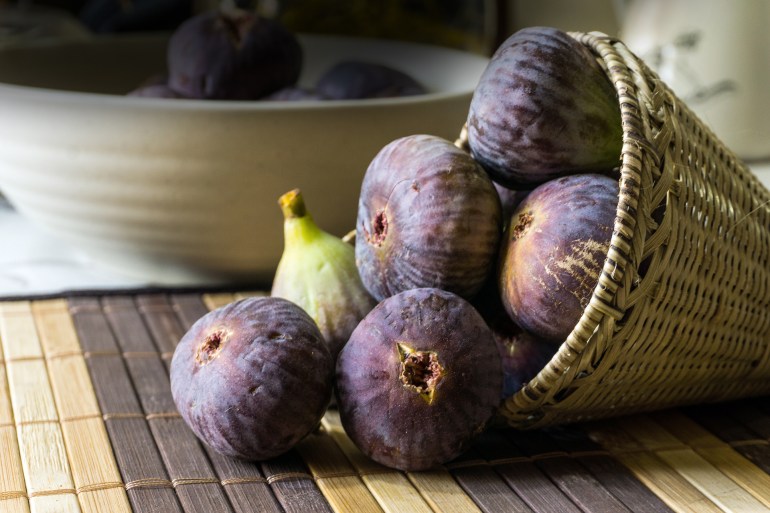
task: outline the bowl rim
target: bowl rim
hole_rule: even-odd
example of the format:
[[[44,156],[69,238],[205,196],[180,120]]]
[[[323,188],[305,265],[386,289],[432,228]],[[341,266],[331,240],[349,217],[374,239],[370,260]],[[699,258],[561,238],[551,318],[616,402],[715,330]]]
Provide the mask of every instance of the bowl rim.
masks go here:
[[[473,88],[461,90],[433,91],[409,96],[365,99],[272,101],[268,100],[207,100],[188,98],[155,98],[105,93],[67,90],[36,86],[10,83],[0,81],[0,95],[10,95],[16,98],[40,99],[83,102],[87,103],[98,101],[100,105],[114,107],[147,108],[175,111],[201,110],[206,111],[243,111],[307,110],[316,111],[392,107],[405,105],[442,102],[472,95]],[[484,55],[454,48],[415,42],[356,36],[297,33],[298,39],[309,45],[313,40],[328,41],[339,40],[401,47],[405,50],[416,48],[439,52],[449,55],[453,54],[478,63],[481,72],[491,58]],[[34,51],[38,49],[48,50],[60,46],[90,45],[110,40],[117,41],[146,40],[168,38],[170,34],[162,31],[143,34],[120,34],[98,35],[86,39],[68,40],[57,43],[49,42],[16,47],[8,50]]]

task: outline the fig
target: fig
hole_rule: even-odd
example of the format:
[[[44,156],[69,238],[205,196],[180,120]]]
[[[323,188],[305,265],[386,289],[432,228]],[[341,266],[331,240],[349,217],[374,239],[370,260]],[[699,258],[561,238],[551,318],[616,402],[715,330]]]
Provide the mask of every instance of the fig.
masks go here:
[[[179,26],[172,35],[167,48],[167,62],[169,73],[168,85],[184,96],[203,99],[252,100],[266,96],[284,87],[294,85],[299,77],[302,64],[302,50],[296,37],[276,21],[259,16],[255,12],[232,8],[204,12],[192,17]]]
[[[622,143],[622,130],[618,98],[614,88],[598,62],[585,47],[560,30],[548,27],[530,27],[517,31],[502,43],[494,53],[474,90],[467,119],[468,142],[472,154],[490,174],[495,181],[513,189],[540,184],[557,177],[577,173],[607,171],[619,166]]]
[[[379,463],[405,471],[424,470],[453,459],[465,450],[476,434],[482,432],[499,408],[502,385],[501,361],[491,333],[478,312],[467,301],[452,293],[433,288],[420,288],[402,292],[382,301],[357,326],[338,358],[336,370],[338,407],[344,430],[362,452]]]
[[[326,99],[313,90],[305,88],[293,86],[289,86],[278,90],[264,98],[265,100],[276,101],[302,101],[309,100],[318,101]]]
[[[331,398],[334,362],[318,328],[310,317],[298,306],[285,299],[268,297],[252,298],[232,302],[199,318],[182,338],[174,352],[170,368],[170,379],[173,398],[181,416],[199,438],[221,454],[251,460],[269,459],[288,450],[317,427]]]
[[[288,299],[304,309],[317,324],[335,359],[357,325],[376,304],[363,286],[356,266],[353,246],[319,228],[308,213],[300,189],[295,189],[281,196],[279,201],[284,217],[285,247],[274,278],[271,295]]]
[[[493,270],[502,233],[500,199],[491,181],[482,168],[466,153],[445,139],[430,135],[412,135],[395,140],[385,146],[372,160],[364,176],[359,199],[356,229],[356,260],[363,283],[372,296],[379,300],[412,288],[431,287],[440,288],[470,299],[479,290]]]
[[[512,320],[506,312],[500,299],[495,280],[489,280],[480,294],[476,297],[472,303],[489,327],[493,335],[502,362],[503,382],[502,400],[505,400],[517,392],[545,367],[559,348],[559,344],[540,339],[525,331]]]
[[[334,100],[377,98],[417,95],[426,93],[425,88],[409,75],[401,71],[385,65],[370,62],[358,61],[344,61],[336,64],[321,75],[316,84],[316,91],[323,97]]]
[[[522,202],[514,213],[501,246],[498,280],[502,302],[511,319],[524,329],[539,338],[556,342],[564,341],[579,320],[593,293],[609,250],[619,193],[618,180],[600,174],[581,174],[559,178],[536,187]]]
[[[495,189],[497,190],[501,203],[504,229],[508,223],[513,213],[518,206],[529,193],[532,189],[513,190],[494,182]]]

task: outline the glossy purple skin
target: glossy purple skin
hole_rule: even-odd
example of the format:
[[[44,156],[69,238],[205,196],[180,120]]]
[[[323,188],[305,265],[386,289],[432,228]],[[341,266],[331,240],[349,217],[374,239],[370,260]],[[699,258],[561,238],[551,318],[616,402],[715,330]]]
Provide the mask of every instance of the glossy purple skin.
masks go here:
[[[468,298],[474,295],[493,271],[502,231],[502,217],[499,197],[492,183],[482,168],[467,154],[445,139],[430,135],[412,135],[391,142],[376,155],[364,176],[359,202],[356,229],[356,260],[362,281],[371,295],[380,300],[405,290],[422,287],[440,288]]]
[[[503,304],[510,317],[521,327],[539,338],[556,342],[563,342],[579,320],[592,295],[607,256],[615,218],[619,192],[618,181],[606,176],[594,174],[581,174],[555,179],[534,189],[517,209],[506,232],[501,249],[498,283]]]
[[[170,373],[172,395],[181,416],[199,438],[221,454],[249,460],[262,460],[274,457],[288,450],[317,427],[331,397],[335,363],[314,321],[301,308],[284,299],[265,297],[243,299],[208,313],[196,322],[181,340],[175,351],[171,364]],[[206,339],[213,333],[228,333],[218,352],[206,351]]]
[[[340,354],[337,363],[337,399],[341,420],[347,434],[362,452],[379,463],[402,470],[413,471],[426,469],[453,459],[464,451],[475,436],[484,429],[499,407],[502,382],[500,357],[490,331],[479,314],[469,303],[458,296],[442,290],[425,288],[409,290],[391,297],[382,302],[361,322]],[[434,351],[445,373],[435,387],[433,402],[429,403],[413,390],[405,387],[400,378],[401,362],[398,343],[406,344],[416,351]]]
[[[607,171],[619,165],[622,143],[622,129],[617,94],[605,73],[587,49],[562,31],[546,27],[530,27],[514,33],[497,49],[475,89],[467,118],[468,141],[472,154],[490,174],[495,181],[514,189],[531,187],[557,177],[575,173]]]
[[[325,98],[337,100],[394,97],[424,94],[426,89],[406,73],[388,66],[374,63],[357,61],[343,61],[333,66],[322,75],[317,82],[316,91]]]
[[[500,299],[496,281],[492,279],[487,282],[482,290],[472,303],[490,328],[497,346],[502,361],[503,381],[502,399],[507,399],[516,393],[545,367],[559,348],[559,344],[540,339],[525,331],[512,320],[507,313]]]
[[[295,36],[273,20],[260,17],[253,13],[239,10],[229,11],[214,10],[205,12],[191,18],[177,28],[170,40],[167,51],[167,61],[169,72],[169,86],[189,98],[235,100],[256,100],[297,82],[302,67],[302,50]]]
[[[495,189],[497,190],[501,203],[504,228],[506,227],[513,213],[518,206],[529,193],[532,189],[516,190],[510,189],[494,182]]]

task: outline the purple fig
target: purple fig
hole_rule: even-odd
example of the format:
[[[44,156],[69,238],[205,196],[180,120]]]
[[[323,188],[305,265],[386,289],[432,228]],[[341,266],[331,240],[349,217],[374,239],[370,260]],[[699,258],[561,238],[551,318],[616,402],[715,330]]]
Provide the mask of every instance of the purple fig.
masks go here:
[[[296,37],[277,22],[260,16],[253,12],[237,9],[222,9],[201,13],[191,18],[178,27],[169,41],[167,59],[170,87],[187,97],[206,99],[249,100],[259,99],[280,89],[295,84],[299,76],[302,63],[302,50]]]
[[[363,284],[378,301],[409,288],[436,287],[467,297],[474,295],[492,272],[502,231],[500,199],[492,183],[482,168],[466,153],[444,139],[429,135],[412,135],[391,142],[376,155],[365,174],[359,200],[356,230],[356,260]]]
[[[281,89],[263,98],[264,100],[277,101],[308,101],[306,100],[319,101],[327,99],[323,97],[315,91],[310,89],[294,86],[290,86]]]
[[[424,288],[406,291],[384,300],[363,319],[340,354],[337,363],[337,401],[344,430],[362,452],[381,464],[407,471],[426,469],[453,459],[466,449],[474,437],[484,429],[499,407],[502,387],[501,362],[492,335],[479,314],[468,302],[454,294],[437,289]]]
[[[325,72],[318,80],[316,84],[316,89],[320,95],[326,98],[336,100],[394,97],[424,94],[426,89],[410,76],[403,72],[388,66],[369,62],[353,61],[344,61],[335,65]]]
[[[558,342],[564,341],[579,320],[592,295],[607,256],[615,218],[619,191],[618,181],[606,176],[594,174],[580,174],[555,179],[535,188],[519,206],[513,215],[502,244],[498,282],[503,305],[514,322],[538,338]]]
[[[494,182],[495,189],[497,190],[501,203],[504,228],[508,223],[513,213],[518,206],[529,193],[531,189],[516,190],[510,189]]]
[[[618,98],[615,90],[605,73],[589,50],[562,31],[546,27],[529,27],[514,33],[496,50],[474,91],[467,120],[468,142],[472,154],[497,182],[512,188],[533,186],[557,177],[575,173],[608,171],[619,165],[622,145],[622,130]]]
[[[507,399],[518,391],[545,367],[559,348],[559,344],[540,339],[525,331],[512,320],[507,313],[501,301],[496,281],[492,279],[487,282],[482,290],[472,303],[490,328],[497,346],[502,361],[503,381],[502,399]]]
[[[268,459],[283,453],[316,428],[331,398],[334,362],[319,330],[311,318],[300,307],[279,297],[246,298],[229,304],[202,316],[182,338],[174,353],[170,369],[171,391],[180,415],[199,438],[220,453],[250,460]]]

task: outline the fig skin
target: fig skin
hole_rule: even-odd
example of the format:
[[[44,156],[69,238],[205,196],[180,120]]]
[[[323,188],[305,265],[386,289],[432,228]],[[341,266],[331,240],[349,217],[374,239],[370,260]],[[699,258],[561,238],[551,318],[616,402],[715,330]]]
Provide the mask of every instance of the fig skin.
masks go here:
[[[271,101],[322,101],[326,99],[313,90],[294,86],[290,86],[281,89],[263,98],[264,100]]]
[[[298,306],[282,298],[260,297],[240,300],[210,312],[199,319],[182,338],[173,355],[170,370],[171,392],[179,413],[197,436],[219,453],[248,460],[262,460],[274,457],[288,450],[317,427],[331,398],[334,362],[318,328],[310,317]]]
[[[412,288],[435,287],[469,298],[478,292],[488,276],[493,272],[502,233],[502,219],[500,199],[491,181],[484,171],[469,155],[446,140],[432,135],[413,135],[394,140],[379,151],[368,167],[362,183],[356,227],[356,260],[361,278],[369,293],[378,300]]]
[[[302,67],[302,50],[296,37],[277,22],[240,9],[219,9],[201,13],[182,23],[172,35],[167,48],[167,61],[169,72],[168,86],[187,97],[202,99],[241,100],[253,100],[262,98],[282,88],[294,85],[297,81]]]
[[[513,213],[518,206],[531,191],[531,189],[516,190],[510,189],[501,185],[496,182],[492,182],[499,195],[501,203],[503,220],[503,230],[507,226]]]
[[[284,216],[284,251],[277,268],[271,290],[271,296],[282,297],[293,302],[305,310],[316,323],[335,359],[357,325],[376,304],[375,300],[369,295],[362,284],[355,262],[354,248],[346,242],[324,231],[316,225],[306,207],[300,189],[295,189],[282,195],[278,200]]]
[[[477,311],[465,300],[454,294],[434,288],[421,288],[402,292],[383,301],[358,325],[340,354],[337,363],[337,402],[343,427],[350,438],[364,454],[384,465],[406,471],[427,469],[455,458],[465,450],[474,437],[484,429],[500,405],[502,378],[500,358],[490,331]]]
[[[496,50],[474,91],[467,120],[468,142],[472,154],[496,181],[512,189],[532,187],[557,177],[575,173],[607,171],[619,166],[622,144],[622,128],[617,93],[608,78],[588,49],[560,30],[548,27],[529,27],[514,33]]]
[[[501,301],[497,286],[496,280],[490,279],[482,290],[472,303],[490,328],[501,358],[503,375],[503,387],[502,396],[503,400],[507,399],[517,392],[544,368],[559,349],[559,344],[540,339],[525,331],[509,317]]]
[[[380,98],[418,95],[427,92],[424,87],[406,73],[388,66],[375,63],[358,61],[344,61],[334,65],[318,78],[316,85],[316,92],[327,99],[338,100]]]
[[[505,235],[501,249],[498,283],[502,302],[511,319],[525,330],[539,338],[556,342],[563,342],[578,322],[593,293],[609,249],[618,200],[619,187],[617,180],[600,174],[580,174],[555,179],[535,188],[515,211]]]

